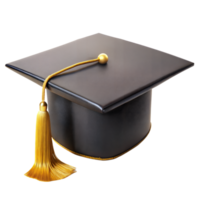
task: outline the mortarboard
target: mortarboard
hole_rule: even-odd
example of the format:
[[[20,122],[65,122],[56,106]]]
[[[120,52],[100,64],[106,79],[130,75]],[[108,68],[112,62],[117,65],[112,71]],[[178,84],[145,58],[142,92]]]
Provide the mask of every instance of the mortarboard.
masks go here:
[[[38,54],[7,64],[6,66],[18,73],[43,87],[40,109],[37,116],[36,136],[35,162],[31,170],[26,175],[39,180],[46,181],[57,180],[66,177],[75,171],[75,168],[60,161],[56,156],[54,152],[51,137],[62,146],[75,154],[91,158],[103,160],[116,158],[131,149],[143,140],[149,132],[151,127],[150,116],[151,118],[151,90],[156,86],[186,69],[194,65],[192,62],[140,45],[131,42],[100,34],[95,34]],[[48,105],[49,115],[47,111],[47,105],[44,101],[45,88],[47,88]],[[50,126],[49,113],[52,121]]]

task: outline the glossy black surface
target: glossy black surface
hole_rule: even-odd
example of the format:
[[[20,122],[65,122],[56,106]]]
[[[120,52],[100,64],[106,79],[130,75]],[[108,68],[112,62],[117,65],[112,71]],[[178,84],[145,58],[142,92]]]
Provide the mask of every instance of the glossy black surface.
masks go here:
[[[146,47],[133,43],[119,39],[100,34],[90,36],[35,55],[7,64],[6,66],[25,77],[38,84],[41,85],[47,76],[59,70],[78,62],[96,58],[101,53],[106,53],[109,58],[107,65],[101,65],[97,63],[80,66],[50,80],[48,84],[48,107],[51,121],[52,137],[63,146],[78,153],[94,157],[107,158],[114,157],[128,150],[140,142],[147,134],[150,128],[151,100],[151,91],[154,87],[173,76],[192,66],[193,63],[171,55]]]
[[[59,95],[71,101],[88,108],[101,113],[106,113],[130,101],[152,89],[152,88],[178,73],[188,68],[193,65],[193,63],[171,55],[146,47],[137,44],[100,34],[96,34],[91,36],[90,36],[44,52],[7,64],[6,66],[16,71],[24,76],[41,85],[45,78],[49,75],[61,69],[78,62],[95,58],[101,53],[106,53],[110,59],[106,65],[95,64],[86,68],[82,67],[77,68],[82,70],[73,69],[74,73],[69,73],[53,78],[48,85],[48,89],[54,93]]]
[[[146,136],[149,131],[150,127],[151,103],[151,89],[150,91],[133,100],[130,102],[123,105],[108,113],[104,114],[96,112],[72,102],[49,91],[47,92],[48,98],[48,105],[51,123],[52,137],[63,146],[78,153],[94,157],[107,158],[113,157],[125,152],[137,144]]]

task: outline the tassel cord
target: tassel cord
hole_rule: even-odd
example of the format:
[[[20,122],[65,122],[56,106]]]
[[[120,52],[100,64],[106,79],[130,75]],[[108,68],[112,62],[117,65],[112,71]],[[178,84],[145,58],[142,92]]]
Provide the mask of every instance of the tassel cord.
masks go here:
[[[69,66],[54,73],[48,76],[45,80],[43,84],[42,91],[42,102],[46,101],[45,100],[45,89],[47,84],[50,79],[61,73],[65,71],[73,68],[77,66],[93,62],[99,61],[99,58],[97,58],[95,59],[89,60],[77,63],[73,65]]]
[[[51,78],[67,70],[80,65],[97,61],[102,64],[106,63],[109,57],[105,54],[99,54],[98,58],[81,62],[75,64],[60,70],[52,74],[46,78],[43,84],[42,93],[42,101],[39,106],[39,111],[37,115],[36,122],[36,126],[35,149],[35,161],[32,167],[25,175],[31,178],[34,178],[41,181],[49,181],[58,180],[66,177],[70,175],[75,172],[75,167],[66,164],[59,160],[55,154],[51,137],[51,131],[50,118],[49,114],[47,110],[47,103],[43,100],[45,100],[45,89],[48,82]]]

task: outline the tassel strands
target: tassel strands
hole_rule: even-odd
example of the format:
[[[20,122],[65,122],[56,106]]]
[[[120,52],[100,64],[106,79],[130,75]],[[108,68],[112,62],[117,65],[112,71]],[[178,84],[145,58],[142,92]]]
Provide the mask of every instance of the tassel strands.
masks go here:
[[[75,172],[75,167],[73,167],[62,162],[57,158],[54,152],[51,136],[50,119],[49,114],[46,109],[47,109],[47,104],[44,102],[40,103],[40,109],[37,115],[36,129],[35,146],[35,162],[33,166],[25,175],[31,178],[34,178],[41,181],[50,181],[62,179],[70,175]]]

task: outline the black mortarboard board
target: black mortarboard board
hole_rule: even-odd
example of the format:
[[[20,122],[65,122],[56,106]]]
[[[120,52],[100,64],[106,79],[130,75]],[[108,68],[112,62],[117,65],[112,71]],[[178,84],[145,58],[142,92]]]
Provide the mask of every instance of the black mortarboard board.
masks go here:
[[[151,91],[154,87],[175,75],[192,66],[193,63],[177,57],[147,47],[123,40],[100,34],[95,34],[38,54],[7,64],[5,65],[29,79],[41,85],[48,76],[55,72],[73,64],[86,60],[95,58],[101,53],[107,54],[109,59],[107,63],[103,65],[96,62],[77,67],[51,79],[47,85],[48,105],[51,121],[51,133],[54,140],[73,153],[91,158],[100,159],[112,159],[124,153],[142,141],[148,133],[150,129]]]

